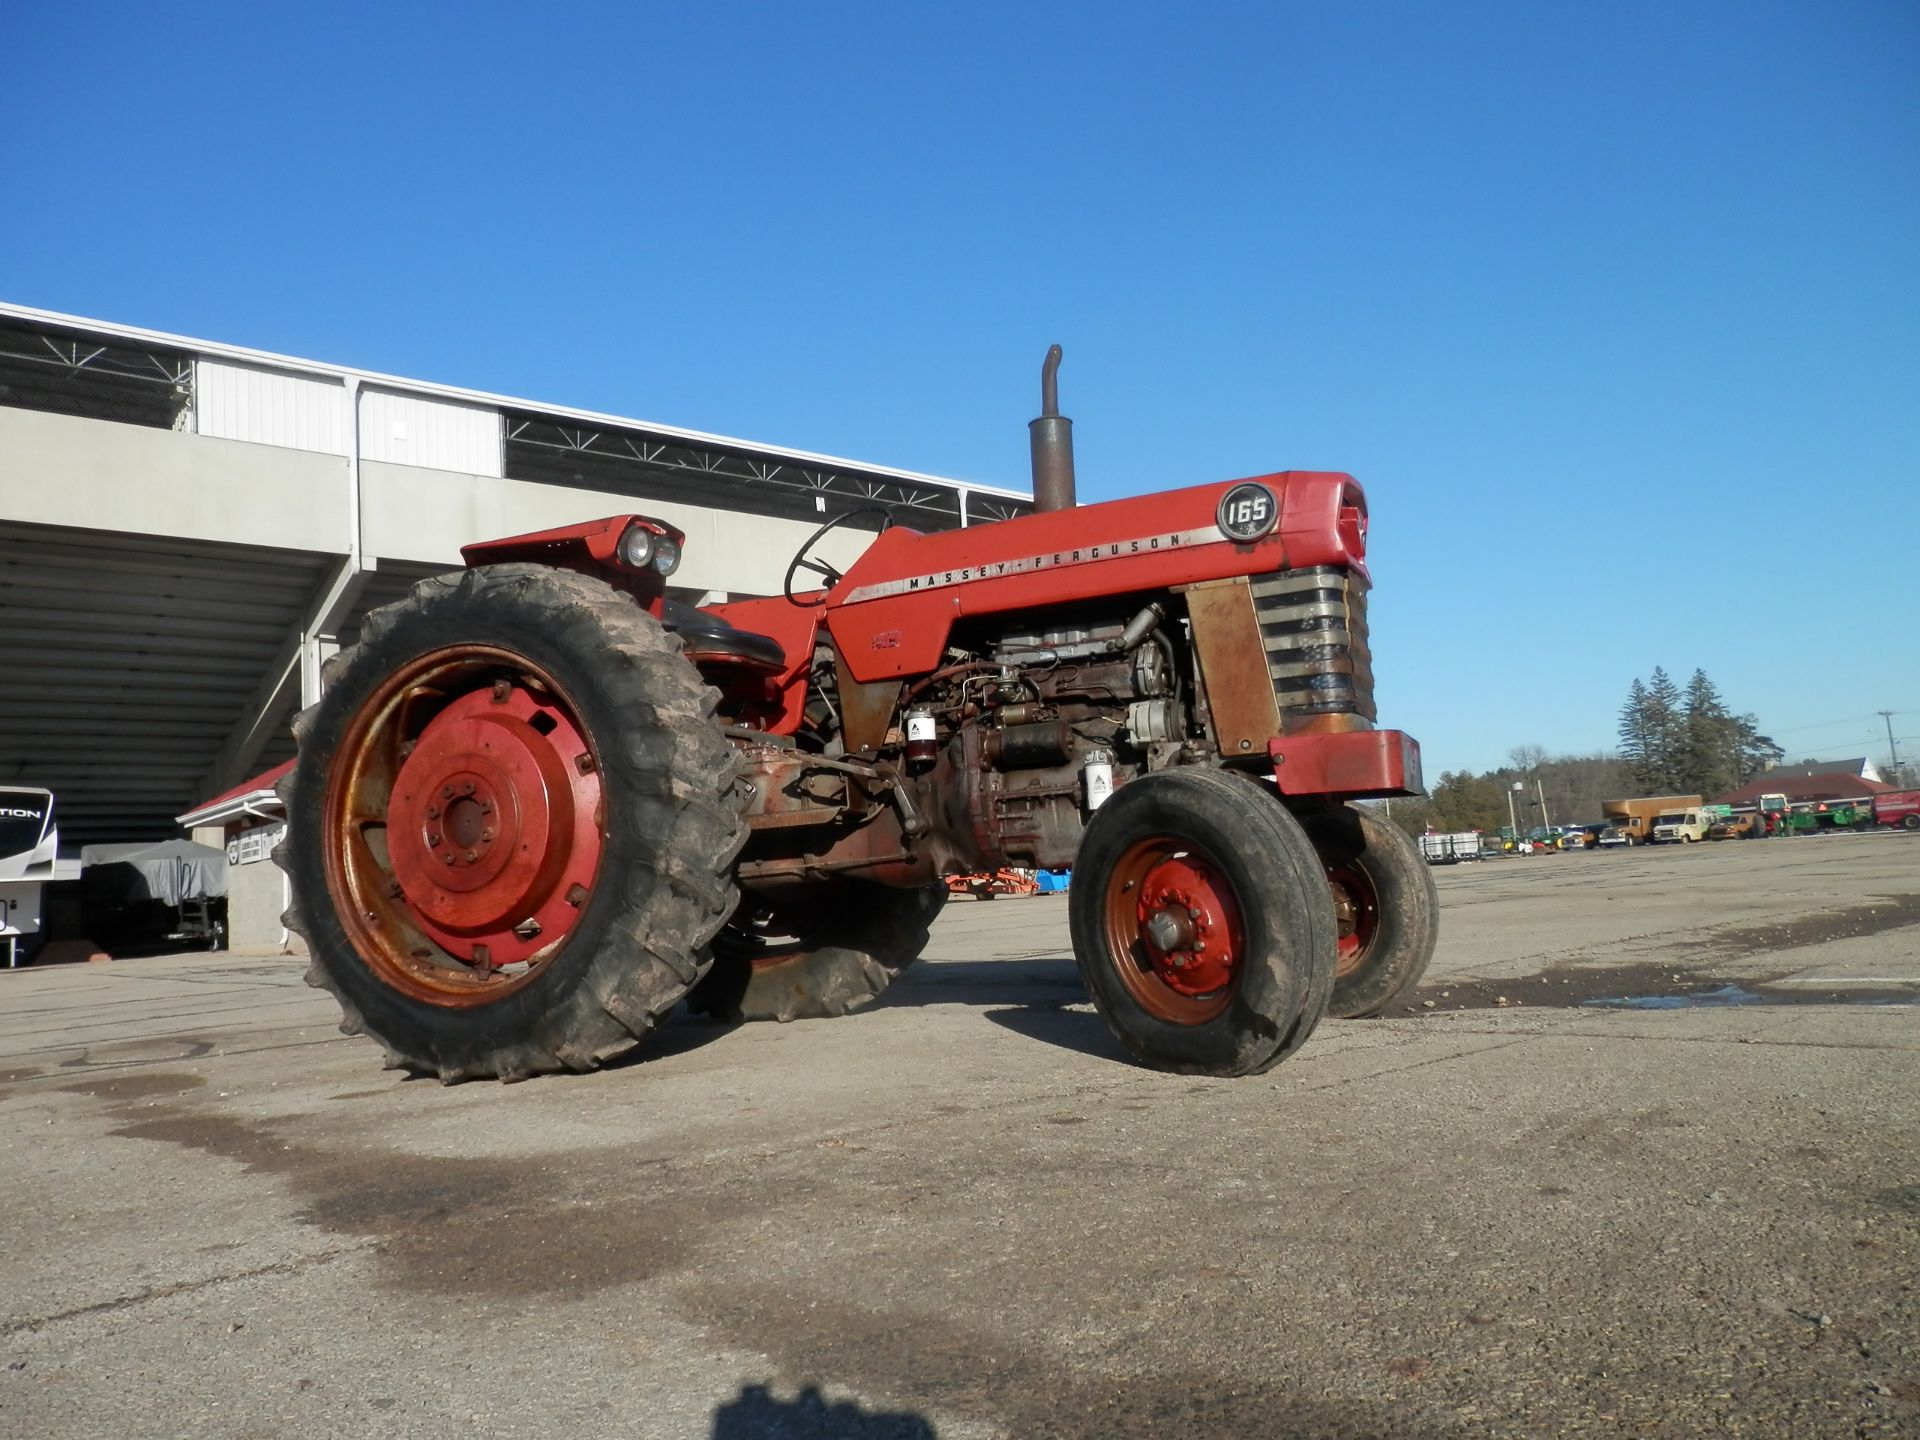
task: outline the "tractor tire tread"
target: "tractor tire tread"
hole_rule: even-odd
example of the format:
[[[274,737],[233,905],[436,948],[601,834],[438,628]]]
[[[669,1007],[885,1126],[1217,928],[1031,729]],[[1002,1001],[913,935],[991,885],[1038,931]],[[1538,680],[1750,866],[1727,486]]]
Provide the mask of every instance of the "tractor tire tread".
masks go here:
[[[779,962],[757,968],[743,957],[720,955],[710,973],[688,996],[689,1010],[725,1022],[774,1021],[840,1017],[869,1006],[883,994],[920,955],[929,941],[931,924],[947,900],[945,884],[903,889],[847,881],[848,904],[823,942]]]
[[[383,1045],[390,1066],[437,1075],[444,1083],[477,1078],[520,1079],[552,1071],[590,1071],[636,1047],[711,964],[710,943],[737,901],[731,868],[747,837],[738,753],[711,718],[718,696],[682,656],[680,642],[626,595],[595,577],[542,565],[503,563],[421,580],[404,599],[371,612],[361,624],[359,643],[329,661],[330,690],[293,722],[301,755],[278,788],[291,823],[273,857],[292,878],[293,900],[282,922],[305,939],[311,960],[306,982],[331,993],[341,1006],[343,1034],[370,1034]],[[526,991],[455,1015],[396,994],[371,975],[333,916],[318,860],[302,854],[298,818],[320,807],[330,751],[354,713],[354,692],[377,682],[408,644],[408,633],[458,627],[462,614],[498,608],[516,617],[522,631],[543,634],[577,677],[571,685],[597,747],[612,797],[600,876],[580,925]],[[542,1004],[512,1004],[537,988]],[[490,1012],[513,1009],[505,1023]]]
[[[1154,772],[1117,789],[1095,814],[1081,845],[1069,898],[1069,917],[1077,966],[1099,1013],[1122,1048],[1139,1063],[1172,1073],[1226,1077],[1263,1074],[1296,1052],[1312,1034],[1329,1004],[1336,943],[1336,922],[1331,896],[1316,852],[1293,814],[1250,778],[1198,767]],[[1113,969],[1131,960],[1109,954],[1104,913],[1111,870],[1133,840],[1170,833],[1191,837],[1226,873],[1242,905],[1249,953],[1227,1010],[1198,1025],[1173,1024],[1153,1016],[1129,994]]]
[[[1378,1017],[1416,990],[1432,958],[1438,940],[1439,900],[1432,874],[1413,839],[1391,821],[1349,805],[1302,815],[1303,825],[1323,859],[1345,860],[1361,867],[1376,888],[1377,914],[1374,952],[1359,970],[1335,978],[1328,1014],[1341,1020]]]

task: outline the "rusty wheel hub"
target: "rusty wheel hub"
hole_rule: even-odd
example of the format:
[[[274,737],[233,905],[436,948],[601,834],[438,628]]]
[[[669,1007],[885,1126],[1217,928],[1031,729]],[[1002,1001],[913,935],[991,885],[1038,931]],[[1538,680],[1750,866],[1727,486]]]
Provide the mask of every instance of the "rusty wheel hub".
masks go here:
[[[1123,855],[1110,876],[1106,908],[1108,938],[1121,978],[1137,1002],[1158,1018],[1181,1024],[1200,1024],[1222,1012],[1229,1003],[1244,947],[1240,909],[1230,881],[1216,864],[1188,843],[1158,838],[1138,842]]]
[[[1335,910],[1337,930],[1336,977],[1346,977],[1362,968],[1373,945],[1378,928],[1379,910],[1376,892],[1365,871],[1353,864],[1327,866],[1328,883]]]
[[[478,646],[431,654],[388,681],[355,718],[329,788],[329,879],[352,903],[340,906],[360,952],[388,984],[434,1003],[463,1006],[496,998],[538,969],[575,925],[595,882],[604,848],[600,770],[572,705],[551,679],[520,658]]]

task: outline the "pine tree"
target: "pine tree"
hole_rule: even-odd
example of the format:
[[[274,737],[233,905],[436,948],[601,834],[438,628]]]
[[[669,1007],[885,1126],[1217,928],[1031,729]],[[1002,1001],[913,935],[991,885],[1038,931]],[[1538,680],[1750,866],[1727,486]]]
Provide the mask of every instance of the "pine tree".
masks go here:
[[[1733,718],[1704,670],[1696,668],[1687,687],[1678,730],[1676,779],[1679,790],[1715,798],[1737,785],[1737,741]]]
[[[1638,788],[1647,784],[1651,747],[1648,710],[1649,694],[1644,683],[1637,676],[1631,684],[1628,696],[1620,712],[1617,753],[1629,765],[1634,785]]]
[[[1647,746],[1646,775],[1649,793],[1678,793],[1681,784],[1684,716],[1680,691],[1662,667],[1656,665],[1648,682],[1646,708]]]
[[[1772,738],[1759,731],[1756,717],[1750,713],[1733,718],[1732,723],[1736,784],[1743,784],[1769,767],[1783,760],[1785,752]]]

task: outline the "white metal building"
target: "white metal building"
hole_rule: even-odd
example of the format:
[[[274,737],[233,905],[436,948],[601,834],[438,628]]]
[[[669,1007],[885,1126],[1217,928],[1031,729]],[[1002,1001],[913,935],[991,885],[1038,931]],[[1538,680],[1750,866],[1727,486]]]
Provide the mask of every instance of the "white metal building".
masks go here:
[[[923,531],[1026,513],[1029,495],[606,415],[377,374],[0,303],[0,784],[44,786],[58,797],[63,846],[175,835],[175,817],[290,755],[289,716],[318,695],[319,665],[370,608],[397,598],[415,579],[458,565],[461,544],[631,510],[657,515],[687,531],[686,559],[675,578],[680,596],[777,593],[789,557],[816,524],[850,508],[876,504]]]

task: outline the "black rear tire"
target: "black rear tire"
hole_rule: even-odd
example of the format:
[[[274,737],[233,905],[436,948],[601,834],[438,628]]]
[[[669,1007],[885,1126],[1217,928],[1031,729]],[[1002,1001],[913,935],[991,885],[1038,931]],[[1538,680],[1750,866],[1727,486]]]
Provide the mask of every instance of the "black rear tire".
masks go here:
[[[328,663],[323,700],[295,720],[299,759],[281,787],[290,827],[275,857],[291,878],[293,901],[284,921],[305,938],[312,961],[306,979],[338,999],[345,1033],[367,1033],[384,1045],[391,1065],[455,1080],[591,1069],[635,1046],[705,971],[711,939],[737,902],[731,864],[746,839],[734,749],[710,718],[717,695],[681,655],[679,642],[633,600],[596,578],[539,565],[505,563],[425,580],[405,599],[368,615],[358,645]],[[426,912],[393,880],[379,920],[355,914],[354,895],[371,896],[378,881],[351,832],[395,824],[400,782],[369,800],[360,785],[328,782],[385,742],[395,680],[449,655],[464,657],[447,674],[486,676],[484,657],[503,656],[492,675],[513,676],[521,665],[533,692],[565,697],[567,715],[592,752],[575,769],[599,777],[600,802],[571,833],[598,858],[589,884],[575,884],[561,901],[577,913],[518,975],[492,969],[492,958],[435,948],[418,929]],[[379,842],[386,855],[406,837],[393,832]],[[479,678],[474,685],[513,685],[516,681]],[[398,748],[403,765],[415,741]]]
[[[1408,996],[1419,984],[1433,955],[1438,935],[1438,898],[1432,877],[1410,837],[1390,821],[1349,805],[1301,815],[1302,823],[1336,889],[1336,910],[1342,934],[1328,1013],[1342,1020],[1377,1016]],[[1339,891],[1347,891],[1343,907]]]
[[[803,902],[780,907],[746,895],[729,924],[714,938],[714,967],[687,996],[690,1010],[726,1021],[780,1021],[841,1016],[873,1003],[925,949],[931,924],[949,897],[945,884],[906,889],[847,880]],[[769,936],[767,926],[780,927],[778,936]]]
[[[1276,797],[1248,778],[1217,771],[1186,769],[1151,773],[1122,786],[1094,813],[1082,841],[1069,894],[1069,916],[1077,964],[1098,1010],[1128,1054],[1144,1065],[1179,1073],[1237,1077],[1265,1071],[1303,1045],[1324,1013],[1332,987],[1336,921],[1324,873],[1307,835]],[[1203,982],[1223,970],[1224,981],[1207,989]]]

